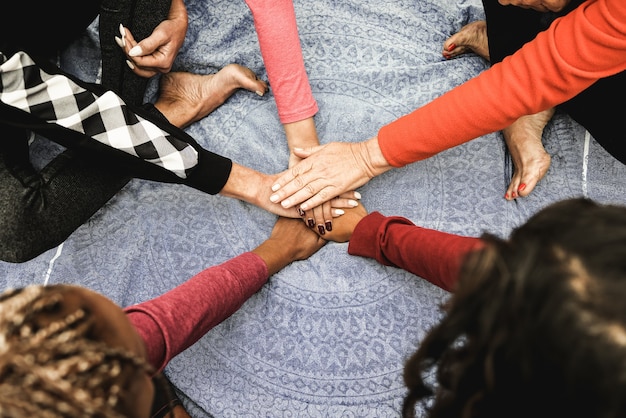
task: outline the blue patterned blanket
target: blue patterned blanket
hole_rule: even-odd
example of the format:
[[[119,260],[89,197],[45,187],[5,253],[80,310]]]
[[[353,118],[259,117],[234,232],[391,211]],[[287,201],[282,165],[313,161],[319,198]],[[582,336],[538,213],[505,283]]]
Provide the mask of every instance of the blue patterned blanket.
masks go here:
[[[404,361],[440,316],[439,306],[448,295],[423,280],[397,268],[381,266],[372,260],[346,255],[347,244],[330,243],[308,260],[293,263],[277,274],[235,314],[174,360],[166,371],[195,417],[397,417],[404,393],[401,375]],[[487,68],[481,58],[472,54],[448,61],[441,57],[442,42],[466,23],[483,17],[480,0],[341,0],[295,0],[306,65],[320,109],[316,119],[321,141],[360,141],[373,136],[381,126],[422,105]],[[203,269],[251,249],[268,236],[276,217],[238,200],[203,194],[187,187],[134,180],[60,246],[25,264],[0,263],[1,287],[41,283],[73,282],[100,291],[124,307],[159,295]],[[490,134],[421,162],[378,176],[360,190],[366,208],[388,215],[402,215],[426,227],[475,236],[486,230],[502,236],[547,204],[566,197],[587,196],[603,202],[626,203],[626,168],[608,155],[579,125],[558,114],[548,127],[543,140],[554,159],[549,172],[530,197],[510,203],[502,199],[512,168],[499,133]],[[264,172],[275,173],[287,168],[288,152],[272,94],[262,97],[240,91],[210,116],[188,128],[188,132],[209,149]],[[244,64],[266,79],[250,12],[242,0],[188,0],[189,35],[175,68],[209,74],[232,62]],[[63,64],[70,70],[96,77],[98,69],[86,64],[85,57],[94,54],[97,37],[92,31],[62,56]],[[40,146],[43,153],[48,147],[44,140]]]

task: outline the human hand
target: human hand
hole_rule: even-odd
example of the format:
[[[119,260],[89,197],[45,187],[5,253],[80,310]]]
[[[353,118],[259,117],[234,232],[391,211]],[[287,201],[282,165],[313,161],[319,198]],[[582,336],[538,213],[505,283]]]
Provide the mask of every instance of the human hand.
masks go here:
[[[331,231],[333,227],[332,222],[333,218],[339,216],[343,213],[343,209],[357,206],[361,195],[355,191],[350,191],[340,194],[337,198],[324,202],[320,205],[305,211],[298,208],[297,209],[306,225],[310,228],[316,230],[320,235],[324,235],[327,231]],[[313,148],[319,145],[319,141],[313,116],[299,121],[284,124],[285,133],[290,150],[297,148]],[[290,154],[288,167],[290,168],[298,164],[303,158],[292,151]]]
[[[122,48],[128,59],[127,63],[134,73],[142,77],[148,78],[160,73],[168,73],[171,69],[177,55],[184,42],[188,25],[188,16],[183,0],[174,0],[167,19],[160,23],[153,31],[150,36],[138,42],[134,39],[131,30],[120,25],[120,38],[115,37],[117,44]]]
[[[358,206],[345,210],[345,212],[342,216],[335,219],[332,225],[332,230],[328,230],[323,236],[324,240],[339,242],[345,242],[349,241],[358,223],[367,215],[367,211],[363,204],[359,204]]]
[[[361,195],[356,191],[349,191],[308,211],[303,211],[298,208],[298,212],[307,226],[315,231],[322,236],[334,229],[334,223],[333,219],[345,216],[345,209],[349,210],[351,208],[357,207],[359,204],[358,200],[361,199]]]
[[[269,175],[239,164],[233,162],[230,174],[226,183],[219,193],[222,195],[244,201],[259,207],[273,214],[290,218],[304,218],[304,211],[300,211],[296,208],[286,208],[270,201],[271,185],[274,184],[279,174]],[[355,202],[350,202],[356,198],[355,192],[349,192],[344,195],[338,197],[330,201],[332,217],[343,216],[343,210],[338,208],[353,207]]]
[[[279,217],[273,228],[269,238],[252,251],[258,255],[264,260],[268,267],[269,275],[272,275],[292,262],[298,260],[304,260],[312,255],[328,242],[323,239],[304,225],[300,220],[287,218],[283,217]]]
[[[272,187],[271,202],[276,203],[287,209],[299,205],[301,210],[306,211],[322,204],[350,190],[354,190],[366,183],[372,178],[392,168],[384,158],[378,144],[377,138],[375,137],[367,141],[355,143],[345,143],[333,142],[325,145],[304,149],[294,148],[292,152],[304,160],[282,173]]]

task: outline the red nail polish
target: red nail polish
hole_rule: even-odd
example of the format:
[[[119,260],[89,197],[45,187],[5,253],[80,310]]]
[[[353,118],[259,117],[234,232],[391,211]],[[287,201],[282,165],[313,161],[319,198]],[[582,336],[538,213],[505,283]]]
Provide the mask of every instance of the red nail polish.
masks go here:
[[[506,194],[505,192],[504,198],[506,199],[510,198],[509,197],[508,191]]]
[[[455,49],[456,47],[457,46],[453,43],[454,44],[450,44],[448,48],[448,51],[451,51]]]
[[[518,188],[518,192],[519,190],[520,192],[524,190],[526,188],[526,184],[525,183],[521,183]]]

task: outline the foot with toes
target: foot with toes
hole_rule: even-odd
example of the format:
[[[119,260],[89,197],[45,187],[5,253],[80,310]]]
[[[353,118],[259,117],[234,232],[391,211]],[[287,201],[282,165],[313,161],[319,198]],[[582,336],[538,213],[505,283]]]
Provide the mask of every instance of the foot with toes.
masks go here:
[[[505,193],[505,199],[510,200],[529,195],[538,183],[546,174],[550,166],[551,158],[544,148],[542,141],[543,130],[553,115],[555,109],[550,109],[533,115],[524,116],[503,130],[505,141],[513,162],[514,170],[510,183]]]
[[[155,104],[156,108],[173,124],[179,127],[184,127],[203,118],[220,106],[239,89],[244,89],[262,95],[266,93],[268,89],[267,83],[258,79],[252,70],[238,64],[229,64],[215,74],[203,75],[184,72],[173,72],[165,74],[161,77],[159,96]]]
[[[460,30],[445,41],[443,45],[443,49],[442,53],[445,59],[449,59],[466,53],[473,52],[488,61],[490,58],[489,53],[487,31],[485,21],[476,21],[463,26]]]

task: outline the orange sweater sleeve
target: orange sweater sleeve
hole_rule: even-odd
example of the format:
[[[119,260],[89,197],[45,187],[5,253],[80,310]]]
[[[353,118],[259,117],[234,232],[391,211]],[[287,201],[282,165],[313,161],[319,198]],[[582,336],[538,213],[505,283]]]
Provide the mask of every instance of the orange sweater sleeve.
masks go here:
[[[391,165],[398,167],[430,157],[435,154],[483,135],[503,129],[522,116],[539,112],[569,100],[599,79],[618,73],[626,69],[626,0],[588,0],[572,12],[554,21],[550,28],[542,33],[515,53],[467,82],[451,90],[424,106],[381,128],[378,134],[379,145],[384,156]]]

